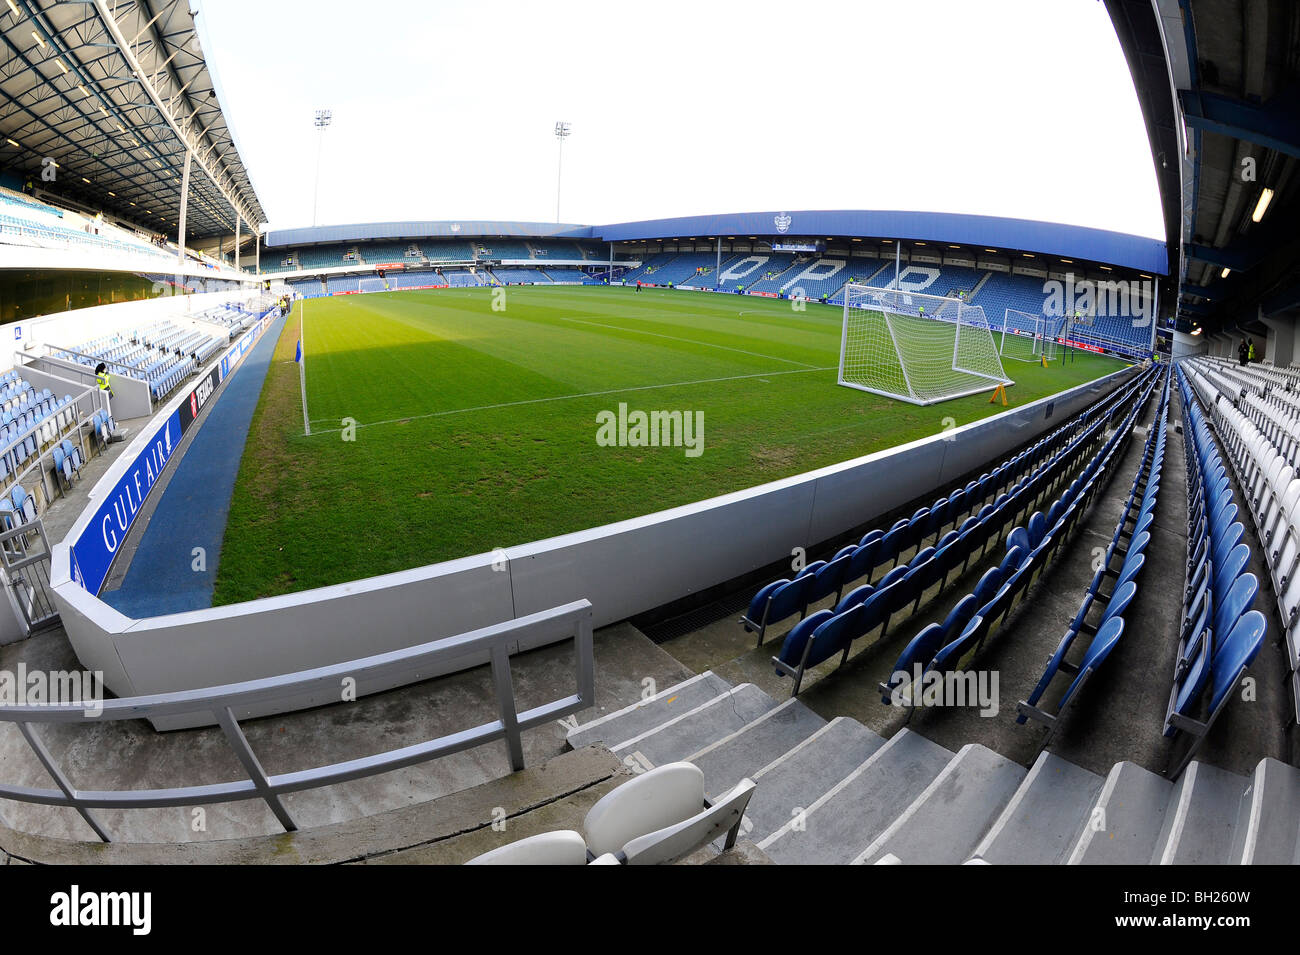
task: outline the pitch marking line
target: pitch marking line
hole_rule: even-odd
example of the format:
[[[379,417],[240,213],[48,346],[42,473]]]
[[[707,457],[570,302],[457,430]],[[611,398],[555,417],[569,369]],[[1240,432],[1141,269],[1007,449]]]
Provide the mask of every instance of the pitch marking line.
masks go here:
[[[793,360],[705,342],[636,329],[564,317],[559,317],[559,320],[635,334],[661,338],[694,345],[730,351],[753,357],[760,357],[765,359],[779,361],[799,366],[808,369],[814,369],[811,365]]]
[[[453,415],[543,403],[662,389],[751,379],[837,370],[837,366],[826,366],[724,377],[700,379],[688,381],[622,388],[591,392],[531,399],[449,410],[356,424],[356,429],[379,426]],[[345,429],[335,428],[324,430],[314,430],[310,436],[339,433]],[[336,419],[314,419],[323,421]]]

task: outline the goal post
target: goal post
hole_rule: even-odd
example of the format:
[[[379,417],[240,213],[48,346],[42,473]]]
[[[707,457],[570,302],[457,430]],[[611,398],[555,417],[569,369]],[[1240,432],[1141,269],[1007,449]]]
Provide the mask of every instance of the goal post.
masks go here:
[[[1014,383],[1004,372],[992,327],[981,309],[959,299],[850,284],[845,289],[840,363],[838,384],[920,405],[926,405],[983,392]]]
[[[1008,307],[1004,312],[999,344],[999,353],[1005,359],[1037,363],[1054,360],[1057,356],[1065,324],[1065,318],[1030,313]]]
[[[367,276],[359,279],[358,291],[363,293],[388,291],[388,286],[385,278],[377,276]]]

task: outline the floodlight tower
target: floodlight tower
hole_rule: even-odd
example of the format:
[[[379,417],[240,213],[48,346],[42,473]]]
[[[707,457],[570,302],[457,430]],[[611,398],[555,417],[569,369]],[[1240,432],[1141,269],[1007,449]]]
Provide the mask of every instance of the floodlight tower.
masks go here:
[[[564,121],[556,121],[554,131],[558,144],[557,177],[557,202],[556,223],[560,223],[560,207],[562,164],[562,150],[564,141],[571,133],[572,123]]]
[[[319,181],[321,158],[321,154],[323,150],[323,139],[325,131],[332,121],[332,110],[316,110],[314,124],[318,131],[318,158],[316,170],[315,188],[313,208],[313,227],[319,224],[317,216],[319,193]]]

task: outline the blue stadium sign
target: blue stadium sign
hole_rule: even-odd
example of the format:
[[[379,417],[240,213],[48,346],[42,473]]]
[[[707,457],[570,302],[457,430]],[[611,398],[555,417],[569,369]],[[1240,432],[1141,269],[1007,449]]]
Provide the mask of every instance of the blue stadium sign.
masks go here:
[[[70,548],[72,578],[91,593],[98,593],[104,582],[111,564],[148,495],[177,448],[182,434],[179,408],[154,433],[136,458],[101,502],[92,519],[76,542]]]

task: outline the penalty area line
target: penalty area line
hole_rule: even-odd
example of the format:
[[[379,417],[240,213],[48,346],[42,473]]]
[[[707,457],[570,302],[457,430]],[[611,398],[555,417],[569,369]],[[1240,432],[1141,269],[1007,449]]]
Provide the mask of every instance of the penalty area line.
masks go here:
[[[435,412],[355,424],[355,429],[381,426],[461,414],[561,401],[697,385],[838,370],[836,365],[801,369],[773,371],[742,375],[612,389],[599,391],[530,399]],[[339,433],[345,430],[341,427],[323,430],[313,430],[310,436]],[[323,421],[336,419],[315,419]]]

